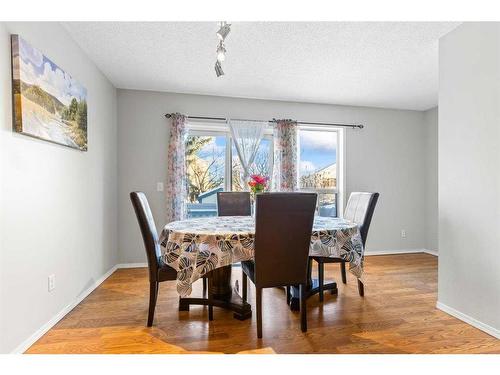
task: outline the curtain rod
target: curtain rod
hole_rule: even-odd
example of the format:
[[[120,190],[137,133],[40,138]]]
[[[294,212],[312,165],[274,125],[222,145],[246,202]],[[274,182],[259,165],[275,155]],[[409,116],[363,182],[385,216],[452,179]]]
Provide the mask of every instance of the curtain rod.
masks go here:
[[[344,127],[364,129],[364,125],[360,124],[347,124],[331,123],[311,122],[297,121],[298,124],[307,125],[330,126]],[[192,119],[207,120],[224,121],[228,120],[226,118],[218,117],[193,116],[185,116],[188,118]],[[167,118],[171,118],[171,114],[165,114],[166,119]],[[275,122],[278,120],[274,119],[270,121],[268,122]],[[248,121],[257,121],[255,120],[245,120]]]

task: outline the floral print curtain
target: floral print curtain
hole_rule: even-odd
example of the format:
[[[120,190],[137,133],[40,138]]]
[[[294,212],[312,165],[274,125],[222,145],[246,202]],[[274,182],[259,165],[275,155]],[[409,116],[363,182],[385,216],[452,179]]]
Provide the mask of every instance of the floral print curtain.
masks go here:
[[[296,121],[286,119],[284,120],[276,120],[273,130],[274,150],[273,185],[273,190],[278,191],[295,191],[298,187],[298,152],[297,147],[298,127]]]
[[[186,168],[185,151],[186,129],[186,116],[174,112],[171,116],[170,137],[168,150],[167,171],[166,195],[167,209],[167,222],[182,220],[185,216],[185,206],[184,204],[187,191],[186,188]]]

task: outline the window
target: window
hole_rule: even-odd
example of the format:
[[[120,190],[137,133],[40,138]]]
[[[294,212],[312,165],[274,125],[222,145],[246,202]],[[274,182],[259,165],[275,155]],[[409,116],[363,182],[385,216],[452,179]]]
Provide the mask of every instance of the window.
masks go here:
[[[257,174],[271,177],[272,165],[272,137],[268,135],[261,140],[257,154],[250,168],[250,174]],[[244,183],[243,178],[243,171],[234,143],[231,150],[232,154],[232,191],[244,191],[243,186]]]
[[[217,216],[216,196],[218,191],[243,191],[242,169],[229,129],[224,125],[195,123],[188,126],[188,135],[186,143],[186,172],[188,194],[186,209],[188,218],[196,217]],[[300,127],[299,132],[299,186],[301,191],[310,191],[318,193],[318,215],[335,217],[340,214],[338,207],[340,207],[339,180],[341,176],[339,157],[339,145],[341,138],[341,130],[320,128]],[[273,149],[272,131],[269,127],[260,143],[258,152],[250,169],[251,174],[259,174],[272,177]]]
[[[227,138],[225,134],[215,135],[199,132],[193,132],[188,135],[186,142],[186,185],[188,190],[186,208],[188,218],[196,217],[213,216],[217,215],[216,198],[217,191],[224,191],[226,175],[225,172],[226,150]]]
[[[201,126],[197,124],[188,128],[188,136],[186,140],[186,177],[187,195],[186,210],[188,218],[216,216],[217,212],[216,200],[218,191],[243,191],[244,185],[242,178],[242,168],[228,128],[220,126],[212,125]],[[250,173],[270,176],[272,169],[272,159],[273,145],[271,131],[269,128],[260,143],[258,151],[253,163],[250,168]]]
[[[318,216],[324,216],[334,217],[338,216],[338,154],[339,132],[336,130],[331,130],[304,128],[300,128],[299,133],[299,184],[300,190],[316,192],[318,195]]]

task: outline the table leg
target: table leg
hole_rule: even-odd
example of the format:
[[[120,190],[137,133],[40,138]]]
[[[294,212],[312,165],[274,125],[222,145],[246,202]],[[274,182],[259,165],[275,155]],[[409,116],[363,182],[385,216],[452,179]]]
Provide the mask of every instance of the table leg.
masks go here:
[[[319,279],[312,279],[312,260],[310,259],[308,263],[308,278],[306,294],[306,299],[320,292],[319,283]],[[289,304],[291,311],[300,311],[300,301],[299,286],[291,286],[291,296]],[[332,294],[338,294],[337,284],[335,281],[328,283],[324,283],[322,289],[323,291],[330,290]]]
[[[221,267],[214,270],[207,274],[208,278],[208,298],[180,298],[179,303],[179,311],[189,311],[189,305],[210,305],[230,310],[234,312],[234,318],[241,320],[249,319],[252,316],[251,305],[244,301],[232,286],[231,281],[231,276],[232,268],[230,264],[229,266]]]

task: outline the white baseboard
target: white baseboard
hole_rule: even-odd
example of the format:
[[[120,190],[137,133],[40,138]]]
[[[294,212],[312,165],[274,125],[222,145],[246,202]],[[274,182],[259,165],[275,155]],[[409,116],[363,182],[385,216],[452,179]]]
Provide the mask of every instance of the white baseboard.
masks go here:
[[[416,248],[418,249],[401,249],[379,250],[365,251],[365,256],[380,255],[384,255],[405,254],[422,253],[426,253],[431,255],[438,256],[438,252],[437,251],[420,248]]]
[[[423,249],[423,252],[437,257],[439,256],[438,253],[438,251],[436,250]]]
[[[148,264],[146,263],[120,263],[122,264],[117,264],[116,267],[117,269],[126,268],[139,268],[148,267]]]
[[[98,279],[88,288],[83,292],[72,302],[65,307],[33,334],[14,349],[11,353],[14,354],[22,354],[66,315],[81,302],[116,270],[118,266],[114,266],[103,275],[103,276]]]
[[[500,340],[500,330],[497,329],[479,321],[446,305],[438,301],[437,300],[436,307],[446,313],[473,326],[486,333]]]

